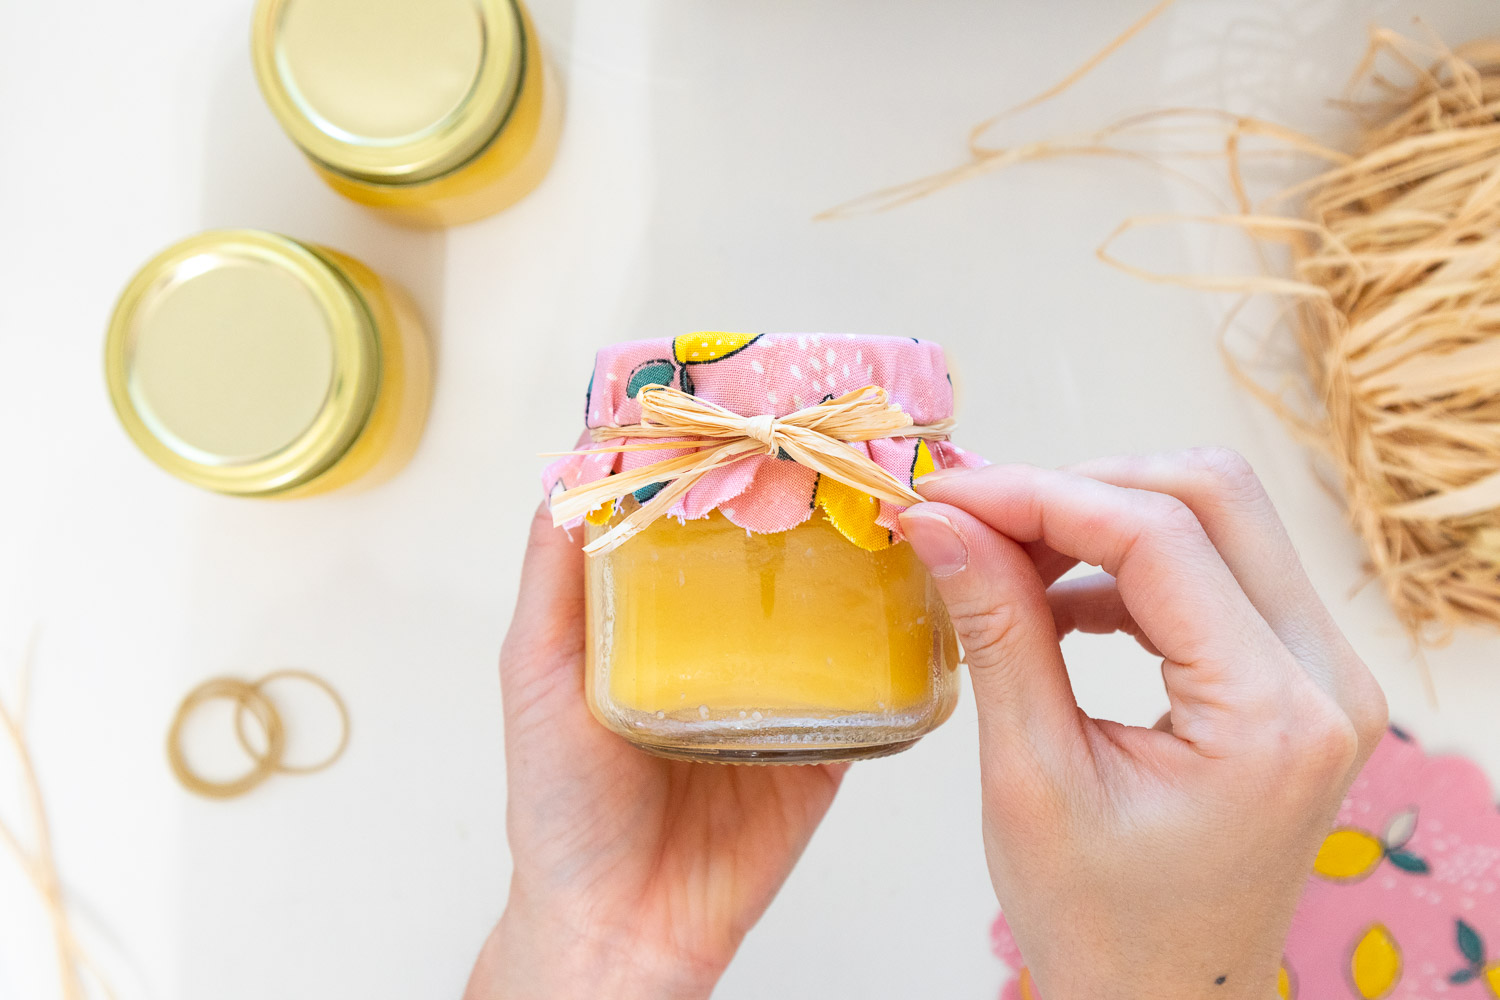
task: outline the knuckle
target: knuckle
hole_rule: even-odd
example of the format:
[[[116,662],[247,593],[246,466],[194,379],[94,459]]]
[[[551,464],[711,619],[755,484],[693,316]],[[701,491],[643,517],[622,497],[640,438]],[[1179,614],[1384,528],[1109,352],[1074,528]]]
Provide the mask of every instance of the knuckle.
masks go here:
[[[1023,619],[1016,605],[1007,603],[999,605],[987,604],[952,609],[955,628],[964,647],[966,657],[972,665],[983,667],[994,665],[1002,659],[1004,650],[1016,637],[1023,624]]]
[[[1212,481],[1215,489],[1222,493],[1233,496],[1252,496],[1260,494],[1263,490],[1260,480],[1248,460],[1240,453],[1230,448],[1219,446],[1208,446],[1188,450],[1183,456],[1189,466],[1199,471]]]
[[[1321,786],[1349,774],[1359,757],[1361,744],[1360,734],[1353,720],[1328,699],[1320,698],[1309,703],[1296,717],[1285,741],[1286,765],[1290,774]]]
[[[1383,691],[1361,662],[1360,667],[1363,676],[1357,684],[1352,685],[1350,717],[1366,753],[1385,735],[1389,721],[1388,704]]]
[[[1175,497],[1164,494],[1150,493],[1144,495],[1143,502],[1146,518],[1153,532],[1164,535],[1173,536],[1201,532],[1202,528],[1197,517],[1188,505]]]

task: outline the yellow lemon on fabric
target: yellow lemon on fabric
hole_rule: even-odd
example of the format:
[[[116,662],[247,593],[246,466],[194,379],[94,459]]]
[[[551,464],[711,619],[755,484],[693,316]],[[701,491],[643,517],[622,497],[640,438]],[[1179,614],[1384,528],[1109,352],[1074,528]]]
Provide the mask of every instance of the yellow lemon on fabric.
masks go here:
[[[1280,1000],[1293,1000],[1294,996],[1291,976],[1286,966],[1282,965],[1278,970],[1277,981],[1277,994]]]
[[[679,364],[707,363],[719,360],[747,347],[762,335],[757,333],[696,332],[676,337],[673,342],[674,357]]]
[[[1325,839],[1315,860],[1314,871],[1322,877],[1334,880],[1353,880],[1365,876],[1377,866],[1385,853],[1384,845],[1375,837],[1368,833],[1354,828],[1341,828],[1333,831]]]
[[[838,531],[857,546],[868,551],[878,551],[891,546],[891,531],[875,522],[880,508],[877,499],[853,487],[827,476],[819,476],[814,499],[815,506],[822,509],[829,520]]]
[[[911,478],[912,484],[921,477],[936,471],[935,461],[926,440],[918,439],[911,472]]]
[[[603,503],[597,508],[587,513],[584,519],[590,524],[601,526],[607,524],[612,518],[614,511],[614,501],[610,500]]]
[[[1493,996],[1500,998],[1500,962],[1490,964],[1484,968],[1480,975]]]
[[[1377,923],[1369,928],[1356,944],[1351,959],[1351,978],[1360,996],[1366,1000],[1379,1000],[1389,994],[1400,979],[1402,971],[1402,962],[1399,946],[1385,926]]]

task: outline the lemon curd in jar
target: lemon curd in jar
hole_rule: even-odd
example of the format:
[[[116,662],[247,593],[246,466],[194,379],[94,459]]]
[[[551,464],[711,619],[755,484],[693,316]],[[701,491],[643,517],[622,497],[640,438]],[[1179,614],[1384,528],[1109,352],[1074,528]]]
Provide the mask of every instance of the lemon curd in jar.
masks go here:
[[[740,763],[809,763],[877,757],[903,749],[947,718],[956,702],[958,649],[948,615],[925,569],[904,541],[873,552],[851,543],[820,511],[796,527],[773,533],[749,533],[715,512],[696,521],[661,518],[620,546],[587,560],[588,702],[600,722],[642,748],[670,757]],[[586,530],[592,540],[609,528],[591,523]]]
[[[377,483],[400,469],[416,448],[427,413],[431,384],[428,346],[414,308],[404,292],[350,256],[265,231],[235,230],[204,233],[172,246],[147,263],[128,284],[115,308],[106,343],[106,375],[112,402],[130,438],[161,468],[194,485],[230,495],[285,498]]]
[[[259,0],[254,19],[252,54],[262,92],[281,125],[329,185],[350,199],[387,211],[396,221],[425,226],[455,225],[475,220],[507,207],[536,187],[551,165],[561,126],[561,91],[545,65],[530,17],[517,0]]]

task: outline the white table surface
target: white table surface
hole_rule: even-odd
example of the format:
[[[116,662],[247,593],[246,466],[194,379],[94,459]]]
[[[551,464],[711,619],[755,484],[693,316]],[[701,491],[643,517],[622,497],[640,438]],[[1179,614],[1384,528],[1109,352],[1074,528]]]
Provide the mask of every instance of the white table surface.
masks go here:
[[[502,905],[508,873],[496,652],[509,617],[526,521],[539,496],[537,451],[570,445],[592,350],[603,342],[706,328],[885,332],[943,341],[962,376],[959,441],[993,459],[1057,464],[1106,453],[1224,442],[1243,451],[1262,473],[1322,594],[1385,685],[1395,717],[1433,748],[1466,752],[1500,775],[1500,674],[1493,637],[1471,634],[1428,656],[1438,701],[1429,702],[1409,646],[1376,588],[1361,589],[1362,553],[1302,449],[1225,374],[1213,335],[1224,301],[1132,280],[1095,262],[1094,245],[1127,214],[1197,206],[1157,173],[1115,162],[1051,162],[995,175],[889,214],[815,225],[812,214],[848,197],[957,162],[968,125],[1055,80],[1147,6],[1115,0],[906,0],[535,0],[538,29],[566,81],[569,119],[556,167],[542,189],[505,215],[446,233],[395,229],[325,189],[281,134],[256,93],[248,58],[249,0],[39,3],[0,2],[0,685],[9,696],[28,633],[40,622],[31,706],[32,743],[53,816],[57,851],[84,930],[126,998],[457,997],[476,949]],[[252,225],[326,243],[362,258],[415,292],[438,339],[437,395],[424,445],[404,475],[377,490],[280,504],[222,499],[169,479],[136,453],[111,416],[100,369],[103,328],[118,288],[148,255],[189,232]],[[718,997],[992,998],[1005,974],[987,948],[995,906],[980,848],[973,712],[967,693],[953,720],[908,754],[857,767],[800,866],[723,981]],[[1326,134],[1340,118],[1328,106],[1360,52],[1367,23],[1406,25],[1415,12],[1453,40],[1497,30],[1500,13],[1491,0],[1186,0],[1075,93],[1007,125],[1009,137],[1042,137],[1170,103],[1254,108]],[[322,776],[276,780],[230,804],[192,799],[169,776],[162,741],[176,701],[202,677],[286,666],[314,668],[346,694],[355,725],[347,757]],[[1122,721],[1148,724],[1164,706],[1155,662],[1126,643],[1090,638],[1066,643],[1084,707]],[[44,920],[12,863],[0,855],[0,998],[56,996]],[[1165,231],[1133,252],[1194,267],[1234,265],[1236,241]],[[0,811],[23,818],[8,753],[0,753]],[[316,703],[297,701],[298,734],[328,735]]]

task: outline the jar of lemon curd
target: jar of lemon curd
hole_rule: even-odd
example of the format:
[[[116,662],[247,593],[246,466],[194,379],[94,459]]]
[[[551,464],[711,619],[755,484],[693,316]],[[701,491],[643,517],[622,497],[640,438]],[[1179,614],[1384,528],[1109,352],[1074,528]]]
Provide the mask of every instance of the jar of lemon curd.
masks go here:
[[[113,405],[130,438],[161,468],[194,485],[230,495],[284,498],[379,482],[399,469],[415,450],[426,417],[431,387],[428,344],[406,293],[354,259],[327,248],[258,230],[206,232],[170,247],[144,265],[123,291],[111,320],[106,343],[106,376]]]
[[[261,89],[279,123],[332,188],[354,200],[386,211],[398,221],[425,226],[454,225],[478,219],[511,205],[539,183],[553,159],[561,124],[561,94],[544,61],[531,20],[518,0],[259,0],[254,17],[252,55]]]
[[[547,469],[554,518],[586,536],[587,701],[598,722],[644,750],[668,757],[731,763],[810,763],[878,757],[905,749],[948,717],[956,701],[958,649],[948,615],[923,565],[902,539],[897,514],[913,501],[912,481],[937,468],[983,464],[946,440],[953,398],[942,349],[932,343],[884,337],[818,334],[737,334],[712,332],[613,346],[598,354],[585,406],[587,429],[577,449]]]

